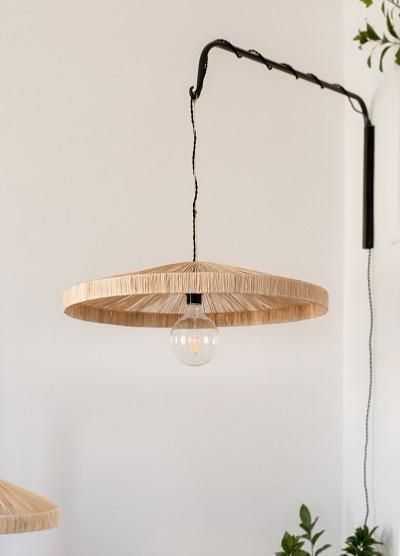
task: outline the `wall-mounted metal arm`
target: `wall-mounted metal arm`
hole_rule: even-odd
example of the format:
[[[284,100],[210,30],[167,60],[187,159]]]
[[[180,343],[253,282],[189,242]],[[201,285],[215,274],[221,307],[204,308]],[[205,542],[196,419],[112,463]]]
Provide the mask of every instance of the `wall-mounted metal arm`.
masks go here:
[[[270,70],[274,69],[293,76],[298,80],[303,80],[318,86],[323,90],[329,90],[347,97],[354,110],[362,114],[364,121],[364,180],[363,203],[363,248],[368,249],[373,248],[374,244],[374,127],[371,122],[365,101],[359,95],[347,90],[339,84],[333,84],[320,79],[313,74],[300,71],[287,64],[275,62],[266,58],[254,50],[245,50],[232,44],[224,39],[218,39],[206,45],[201,54],[199,61],[196,89],[190,88],[191,99],[196,100],[200,97],[202,91],[208,63],[208,55],[212,48],[219,48],[233,53],[239,58],[245,58],[264,65]],[[359,108],[355,107],[356,102]]]

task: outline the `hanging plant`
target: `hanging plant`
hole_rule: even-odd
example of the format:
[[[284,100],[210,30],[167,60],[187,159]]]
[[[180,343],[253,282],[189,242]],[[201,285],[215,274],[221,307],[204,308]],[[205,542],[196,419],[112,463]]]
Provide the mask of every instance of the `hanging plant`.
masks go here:
[[[400,65],[400,0],[380,0],[380,8],[384,23],[384,31],[379,32],[367,21],[365,29],[360,29],[354,40],[358,42],[361,49],[365,44],[372,48],[367,60],[368,65],[371,69],[375,57],[379,66],[379,70],[383,72],[384,68],[384,60],[387,54],[391,51],[394,55],[394,60],[397,65]],[[359,0],[368,8],[373,5],[375,0]]]

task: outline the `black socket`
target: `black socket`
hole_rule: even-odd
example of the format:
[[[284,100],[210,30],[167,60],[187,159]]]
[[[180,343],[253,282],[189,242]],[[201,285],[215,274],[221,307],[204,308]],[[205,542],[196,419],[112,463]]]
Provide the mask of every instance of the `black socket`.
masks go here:
[[[186,295],[187,303],[188,305],[199,304],[201,305],[202,301],[202,294],[198,293],[189,293],[187,294]]]

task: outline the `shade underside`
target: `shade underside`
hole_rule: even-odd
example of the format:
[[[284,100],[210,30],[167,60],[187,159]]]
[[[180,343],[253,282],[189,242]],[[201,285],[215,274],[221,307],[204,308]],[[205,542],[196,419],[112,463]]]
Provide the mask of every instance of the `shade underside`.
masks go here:
[[[316,285],[301,281],[230,266],[206,262],[182,262],[133,273],[94,280],[78,284],[64,292],[63,300],[65,313],[72,317],[88,321],[118,325],[150,327],[172,327],[185,311],[187,293],[201,293],[205,313],[218,326],[243,326],[261,324],[287,322],[313,318],[325,314],[328,308],[328,295],[326,290]]]
[[[60,515],[58,506],[50,501],[27,490],[2,480],[0,480],[0,534],[20,533],[38,531],[47,529],[57,527],[60,519]]]

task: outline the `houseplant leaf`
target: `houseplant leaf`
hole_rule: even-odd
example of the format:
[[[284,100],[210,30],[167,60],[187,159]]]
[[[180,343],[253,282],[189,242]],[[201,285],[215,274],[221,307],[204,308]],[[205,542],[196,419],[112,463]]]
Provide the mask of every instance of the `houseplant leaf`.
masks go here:
[[[301,524],[304,528],[308,528],[311,532],[312,521],[311,514],[308,508],[303,504],[300,509],[300,513],[299,511],[300,516]]]
[[[395,28],[392,20],[390,14],[389,16],[389,12],[386,17],[386,21],[388,30],[391,35],[395,38],[398,39],[400,38]]]
[[[384,58],[387,53],[392,47],[392,45],[390,46],[386,46],[382,51],[380,56],[379,67],[380,71],[383,72],[383,64]]]
[[[367,23],[367,34],[369,39],[373,41],[377,41],[381,40],[381,38],[372,26],[371,24]]]
[[[327,544],[325,545],[320,548],[316,550],[315,555],[316,556],[317,556],[332,546],[329,544]]]

